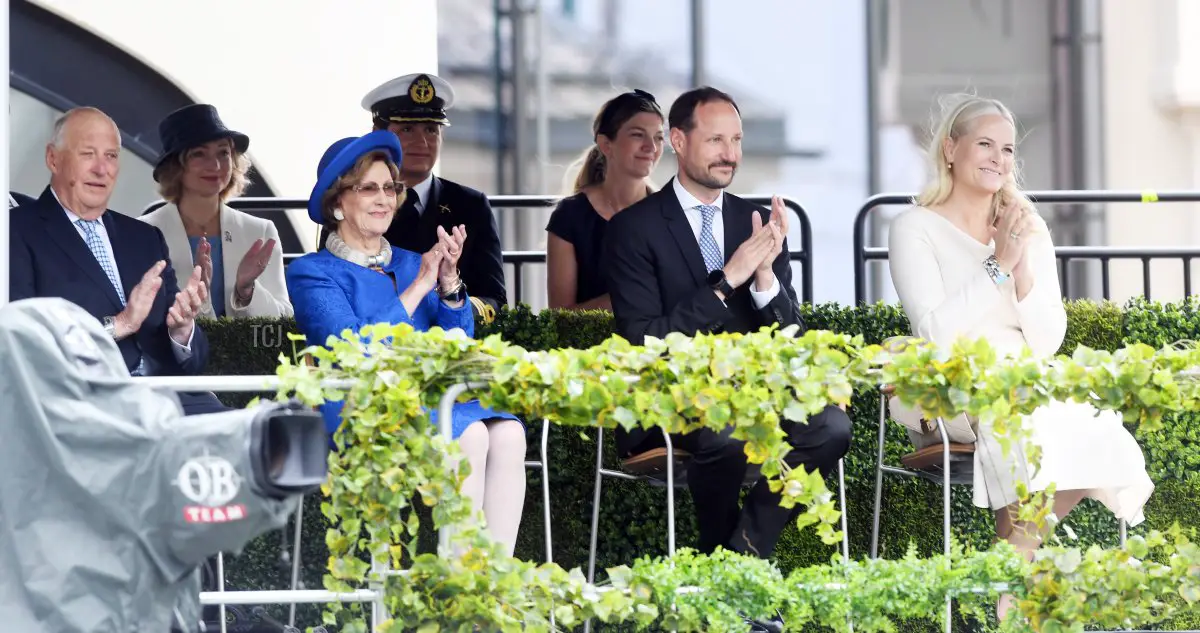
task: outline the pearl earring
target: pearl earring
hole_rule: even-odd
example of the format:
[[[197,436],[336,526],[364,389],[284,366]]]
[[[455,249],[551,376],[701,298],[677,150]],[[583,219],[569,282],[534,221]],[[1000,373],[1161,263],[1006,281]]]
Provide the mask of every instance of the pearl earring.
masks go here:
[[[335,220],[340,221],[344,221],[344,215],[341,209],[334,209],[333,216]]]

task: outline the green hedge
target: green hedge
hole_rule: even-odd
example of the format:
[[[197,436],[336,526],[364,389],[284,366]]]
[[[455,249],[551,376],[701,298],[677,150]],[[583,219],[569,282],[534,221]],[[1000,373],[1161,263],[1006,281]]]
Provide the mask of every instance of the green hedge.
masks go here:
[[[1195,301],[1161,305],[1137,300],[1125,306],[1080,301],[1067,303],[1069,326],[1061,353],[1070,353],[1078,344],[1112,351],[1130,341],[1160,346],[1179,340],[1200,338],[1200,308]],[[595,433],[552,427],[550,435],[550,477],[555,561],[566,568],[586,568],[595,465]],[[1157,490],[1146,511],[1147,521],[1130,533],[1178,524],[1200,528],[1197,508],[1200,427],[1191,416],[1179,416],[1159,432],[1139,436]],[[638,556],[666,554],[664,490],[640,483],[604,479],[597,569],[630,562]],[[902,556],[911,544],[927,555],[941,550],[940,489],[924,481],[885,476],[879,555],[891,558]],[[279,354],[293,354],[294,345],[285,334],[296,330],[293,321],[225,320],[204,322],[212,350],[208,367],[209,374],[272,374]],[[857,393],[851,409],[856,436],[845,462],[849,530],[852,556],[865,558],[869,546],[873,501],[879,402],[876,393]],[[592,346],[613,332],[608,313],[533,312],[523,306],[502,312],[494,323],[478,327],[478,337],[494,333],[529,349]],[[907,320],[897,306],[881,304],[853,307],[826,304],[804,307],[804,320],[813,328],[863,335],[868,343],[909,332]],[[238,589],[287,588],[288,575],[280,561],[280,533],[262,536],[227,563],[229,586]],[[953,490],[953,521],[955,536],[977,547],[986,547],[994,540],[991,513],[972,506],[969,486]],[[307,587],[320,587],[327,554],[324,545],[325,522],[313,497],[306,503],[303,551]],[[800,533],[789,527],[777,549],[777,563],[783,570],[828,561],[837,549],[822,545],[811,531]],[[517,556],[535,560],[544,560],[540,474],[531,471]],[[1083,544],[1117,545],[1116,521],[1097,504],[1087,500],[1066,521]],[[677,542],[683,547],[695,541],[696,527],[688,493],[677,494]],[[911,448],[899,425],[888,425],[887,455],[892,464]],[[1169,623],[1168,629],[1200,629],[1200,617],[1186,616]],[[530,456],[536,458],[541,424],[529,424]],[[303,620],[314,623],[315,608],[306,607]],[[229,399],[231,406],[244,404],[245,398]],[[614,464],[610,441],[606,463]]]

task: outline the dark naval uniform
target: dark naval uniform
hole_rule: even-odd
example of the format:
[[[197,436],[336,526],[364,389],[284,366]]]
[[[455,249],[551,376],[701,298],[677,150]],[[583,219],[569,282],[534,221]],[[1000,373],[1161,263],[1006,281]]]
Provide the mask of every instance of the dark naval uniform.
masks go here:
[[[507,300],[498,223],[486,195],[479,191],[433,175],[425,199],[420,201],[420,212],[417,207],[419,197],[413,187],[408,189],[405,200],[384,236],[390,244],[418,253],[425,253],[437,243],[437,227],[441,226],[449,233],[454,226],[465,225],[467,237],[458,267],[477,314],[488,320]],[[362,106],[371,111],[377,127],[385,127],[389,123],[433,123],[449,126],[446,110],[452,105],[454,94],[449,84],[439,77],[427,74],[414,74],[391,80],[371,91],[363,100]],[[323,230],[320,240],[323,246],[326,236]]]
[[[467,232],[467,239],[458,265],[463,282],[467,285],[468,295],[485,303],[494,311],[508,303],[497,222],[487,197],[480,191],[434,176],[430,187],[429,200],[424,203],[424,211],[418,214],[411,191],[385,235],[389,243],[414,252],[425,253],[437,243],[437,227],[442,226],[448,233],[455,225],[465,225]],[[477,313],[482,307],[476,305]]]

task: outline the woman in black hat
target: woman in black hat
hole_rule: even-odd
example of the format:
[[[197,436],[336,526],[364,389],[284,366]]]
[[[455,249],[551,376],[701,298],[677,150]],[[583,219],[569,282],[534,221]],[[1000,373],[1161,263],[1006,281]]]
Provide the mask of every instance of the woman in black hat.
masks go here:
[[[160,123],[159,130],[163,150],[152,173],[161,194],[169,203],[140,219],[159,228],[165,237],[179,283],[186,284],[196,265],[200,266],[209,296],[199,316],[211,317],[276,317],[294,315],[286,287],[278,231],[273,223],[230,208],[224,201],[239,195],[245,190],[250,163],[245,155],[249,142],[247,135],[226,128],[212,105],[194,104],[173,112]]]

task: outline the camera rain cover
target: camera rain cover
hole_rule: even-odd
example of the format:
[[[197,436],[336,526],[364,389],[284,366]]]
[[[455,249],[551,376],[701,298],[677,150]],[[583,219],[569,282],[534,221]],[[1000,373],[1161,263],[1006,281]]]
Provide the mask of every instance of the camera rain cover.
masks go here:
[[[256,473],[251,429],[271,406],[184,418],[175,394],[132,381],[116,344],[91,314],[62,299],[27,299],[0,307],[0,401],[3,432],[0,448],[0,618],[6,631],[61,633],[91,632],[167,631],[173,623],[199,622],[200,564],[219,551],[236,552],[257,535],[283,526],[301,497],[263,490]]]

